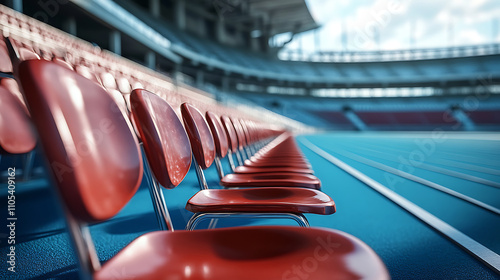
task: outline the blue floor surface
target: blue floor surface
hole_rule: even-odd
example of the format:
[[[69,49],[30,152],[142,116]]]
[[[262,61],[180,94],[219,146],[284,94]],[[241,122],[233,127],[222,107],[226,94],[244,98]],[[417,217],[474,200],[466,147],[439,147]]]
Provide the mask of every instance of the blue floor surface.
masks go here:
[[[338,212],[330,216],[307,215],[311,226],[334,228],[350,233],[364,241],[378,253],[387,266],[393,279],[500,279],[499,275],[436,231],[377,192],[304,146],[300,141],[305,139],[416,204],[500,255],[500,216],[464,201],[423,185],[386,172],[356,160],[355,155],[402,170],[467,195],[495,207],[500,208],[500,188],[450,175],[460,173],[500,184],[500,134],[473,134],[449,133],[433,138],[431,133],[330,133],[296,137],[299,145],[311,163],[316,176],[322,181],[322,190],[335,200]],[[76,263],[64,222],[63,213],[47,179],[42,178],[24,182],[18,181],[16,189],[16,273],[9,272],[4,260],[0,268],[0,279],[74,279],[78,277]],[[158,229],[147,187],[144,179],[140,189],[127,206],[115,217],[109,221],[91,226],[91,232],[101,261],[106,261],[132,240],[144,233]],[[183,229],[192,214],[184,208],[186,201],[199,189],[194,168],[180,186],[173,190],[163,190],[175,229]],[[295,225],[291,220],[231,220],[219,220],[218,227],[257,225],[266,224]],[[2,178],[1,184],[0,203],[4,208],[0,217],[5,222],[7,218],[7,196],[6,179]],[[0,252],[4,259],[9,250],[6,231],[2,230],[0,237]],[[218,186],[218,179],[215,167],[211,167],[206,174],[210,186]],[[5,168],[11,163],[22,167],[22,159],[3,158],[0,167]],[[433,167],[443,170],[454,171],[449,174],[434,171]],[[207,227],[209,223],[201,223],[200,228]]]

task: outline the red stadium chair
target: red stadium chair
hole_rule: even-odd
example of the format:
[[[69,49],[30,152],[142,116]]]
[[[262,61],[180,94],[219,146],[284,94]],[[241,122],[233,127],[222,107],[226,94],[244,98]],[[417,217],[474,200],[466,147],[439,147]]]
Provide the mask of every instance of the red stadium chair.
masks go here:
[[[36,138],[32,130],[30,119],[23,104],[8,90],[4,87],[0,85],[0,154],[20,154],[27,153],[33,150],[36,144]]]
[[[29,113],[27,107],[26,109],[26,104],[23,96],[19,88],[19,86],[16,80],[12,78],[1,78],[0,81],[0,85],[6,89],[8,91],[14,96],[15,96],[22,105],[25,110],[28,115]]]
[[[224,172],[221,160],[227,156],[229,151],[229,140],[225,132],[219,117],[215,114],[207,110],[205,117],[213,136],[216,152],[214,161],[218,172],[219,177],[221,180],[224,176]]]
[[[111,73],[107,72],[104,72],[100,73],[99,77],[103,86],[108,90],[115,90],[119,89],[117,87],[116,81],[114,77]]]
[[[366,278],[385,279],[389,277],[385,266],[373,250],[361,241],[347,234],[335,230],[287,227],[252,227],[194,231],[162,231],[145,234],[133,241],[102,266],[98,260],[87,224],[106,220],[117,214],[135,193],[141,181],[142,167],[139,145],[129,128],[122,113],[108,109],[115,103],[102,87],[66,68],[49,61],[34,60],[20,62],[18,75],[45,153],[49,162],[55,185],[62,199],[70,232],[79,262],[81,279],[281,279],[295,277],[294,265],[300,265],[307,258],[315,258],[315,269],[307,272],[309,279]],[[153,155],[167,175],[154,174],[167,183],[178,184],[188,170],[191,154],[188,147],[184,148],[187,138],[180,122],[163,114],[162,122],[167,126],[156,128],[145,143],[146,153],[151,157],[151,145],[161,145],[167,140],[174,146],[160,146],[162,153]],[[151,93],[135,97],[149,107],[163,110],[160,103],[151,101]]]
[[[62,66],[66,67],[71,70],[73,70],[74,69],[72,65],[66,61],[60,58],[54,56],[52,59],[52,61],[61,65]]]
[[[84,65],[76,65],[74,68],[77,73],[85,77],[90,80],[94,81],[96,83],[100,84],[100,81],[90,68]]]
[[[243,164],[243,162],[238,152],[238,141],[236,133],[232,124],[230,120],[227,116],[221,116],[221,121],[222,123],[228,139],[228,158],[230,165],[231,171],[235,172],[234,171],[236,167],[236,165],[234,161],[233,154],[235,154],[237,158],[238,162],[238,166]]]
[[[206,120],[210,127],[215,144],[216,150],[216,154],[215,161],[220,179],[224,178],[223,166],[222,168],[221,160],[228,156],[230,161],[231,171],[238,173],[258,173],[281,172],[313,174],[312,170],[308,168],[303,169],[290,167],[268,167],[264,168],[243,166],[234,167],[234,162],[230,154],[231,150],[235,150],[237,145],[237,141],[235,132],[224,127],[219,117],[215,114],[207,110],[206,116]],[[259,142],[263,140],[258,138],[259,131],[256,129],[248,132],[248,134],[253,138],[254,150],[258,150],[262,147]],[[230,138],[233,138],[234,143],[230,142]]]
[[[267,173],[271,172],[284,173],[298,173],[311,174],[313,173],[309,166],[305,167],[303,165],[307,165],[304,161],[301,166],[290,165],[290,162],[288,161],[279,165],[275,162],[270,165],[262,167],[263,166],[249,166],[243,165],[243,161],[238,150],[238,140],[239,138],[231,121],[228,116],[222,116],[220,119],[224,128],[224,130],[229,141],[228,158],[231,170],[236,173],[248,174],[249,173]],[[236,168],[232,154],[235,153],[240,165]],[[233,183],[229,180],[234,178],[234,175],[226,178],[228,185]],[[206,117],[208,121],[213,123],[217,121],[217,120]],[[306,181],[318,179],[314,177],[309,177]],[[214,139],[222,137],[218,135],[214,135]],[[246,182],[236,182],[243,184]],[[219,171],[219,177],[221,174]],[[219,178],[222,180],[223,177]]]
[[[240,189],[236,188],[226,190],[214,189],[209,190],[203,171],[211,166],[215,158],[216,150],[210,128],[201,113],[190,104],[184,103],[181,107],[182,116],[190,140],[194,162],[200,184],[201,191],[194,195],[188,202],[186,208],[191,211],[197,213],[188,221],[187,229],[194,229],[202,219],[225,217],[235,214],[241,217],[257,217],[264,213],[269,213],[265,216],[292,218],[302,226],[308,226],[307,219],[301,214],[310,213],[327,215],[335,213],[335,205],[332,199],[325,194],[316,190],[301,188],[292,188],[296,186],[304,186],[309,187],[308,183],[302,182],[298,183],[299,179],[292,180],[293,175],[288,174],[287,178],[274,173],[254,175],[249,180],[252,187],[257,186],[261,188]],[[266,186],[287,186],[282,188],[275,188]],[[221,150],[227,150],[227,147],[221,147]],[[238,187],[248,186],[243,184]]]
[[[310,169],[308,163],[301,158],[290,157],[270,158],[262,160],[245,160],[245,166],[254,170],[260,168],[263,172],[250,173],[243,172],[225,175],[221,180],[221,185],[228,188],[235,187],[285,186],[290,187],[304,187],[316,189],[320,189],[321,184],[318,178],[308,172]],[[289,172],[291,171],[307,171],[305,172]],[[284,147],[288,149],[292,147]]]
[[[0,91],[2,96],[0,98],[0,139],[0,159],[2,154],[26,154],[23,166],[23,180],[29,180],[34,163],[35,153],[36,137],[32,130],[30,116],[23,97],[16,80],[9,78],[4,78],[0,80]]]
[[[0,40],[0,72],[7,73],[11,73],[13,72],[11,58],[10,60],[9,52],[7,48],[6,43],[4,40]]]

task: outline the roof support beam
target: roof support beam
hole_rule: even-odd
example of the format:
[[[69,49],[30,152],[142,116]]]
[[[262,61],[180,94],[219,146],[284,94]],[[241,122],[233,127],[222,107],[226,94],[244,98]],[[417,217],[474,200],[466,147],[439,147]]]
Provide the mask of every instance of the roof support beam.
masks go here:
[[[113,31],[111,31],[109,35],[109,42],[110,50],[114,53],[118,55],[121,55],[121,34],[119,31],[115,30]]]
[[[150,12],[155,18],[159,18],[160,16],[161,5],[160,0],[149,0],[149,10]]]
[[[145,63],[147,67],[151,69],[156,70],[156,54],[152,51],[148,51],[145,56]]]
[[[185,30],[186,26],[186,4],[185,0],[176,0],[175,3],[175,18],[177,27],[182,30]]]
[[[463,110],[462,108],[458,107],[454,108],[452,108],[452,115],[456,120],[462,124],[464,130],[467,131],[474,131],[475,129],[475,125],[474,123]]]
[[[11,2],[10,5],[12,8],[14,10],[21,13],[23,12],[23,0],[12,0],[8,1]]]
[[[63,23],[63,30],[68,33],[74,36],[77,36],[77,23],[75,17],[71,16],[70,17],[66,19]]]
[[[343,112],[346,118],[360,131],[366,131],[368,130],[367,126],[353,111],[350,107],[344,107]]]

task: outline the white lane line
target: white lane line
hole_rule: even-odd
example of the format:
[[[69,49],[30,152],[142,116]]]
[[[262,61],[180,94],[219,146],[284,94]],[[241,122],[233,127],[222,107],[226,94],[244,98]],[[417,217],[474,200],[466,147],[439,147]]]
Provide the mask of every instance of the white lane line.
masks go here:
[[[448,169],[421,162],[417,165],[410,165],[406,163],[401,163],[406,166],[410,166],[431,171],[458,178],[473,182],[479,183],[485,185],[497,188],[500,188],[500,183],[479,177]],[[362,148],[363,150],[379,154],[378,158],[382,158],[393,162],[397,162],[394,158],[388,157],[385,153],[378,151],[374,149],[370,149]]]
[[[466,195],[448,188],[436,183],[403,171],[383,164],[363,157],[347,151],[340,152],[338,151],[336,152],[354,160],[371,166],[376,168],[419,183],[435,189],[463,200],[473,204],[484,209],[492,212],[500,216],[500,209],[485,203]]]
[[[367,138],[387,138],[388,136],[394,138],[412,138],[410,139],[419,138],[428,138],[433,134],[428,132],[412,132],[408,131],[403,133],[399,132],[371,132],[370,134],[364,133],[353,133],[351,132],[343,133],[343,135],[360,137]],[[440,131],[447,139],[468,140],[494,141],[500,141],[500,133],[496,132],[489,133],[489,132],[484,133],[472,132],[446,132]]]
[[[324,158],[351,175],[386,197],[431,227],[438,231],[452,241],[488,266],[497,273],[500,274],[500,256],[491,250],[458,230],[425,210],[417,205],[398,194],[352,167],[316,146],[307,140],[303,138],[299,140],[307,147],[320,156]]]
[[[445,149],[447,147],[443,147],[438,150],[434,151],[433,155],[436,157],[429,157],[429,161],[434,158],[446,159],[456,161],[461,161],[465,163],[473,166],[482,165],[488,165],[491,167],[484,167],[487,169],[500,171],[498,168],[500,165],[500,161],[493,158],[499,158],[498,155],[493,155],[491,150],[487,153],[487,157],[480,157],[468,155],[454,151],[449,151]],[[400,151],[402,150],[389,147],[371,143],[364,143],[364,147],[371,147],[378,150],[382,148],[389,150],[396,151]],[[476,151],[472,151],[473,154],[479,154],[480,152]]]
[[[500,176],[500,170],[495,169],[487,167],[461,162],[455,160],[441,159],[437,159],[433,161],[438,164],[442,164],[442,165],[460,168],[472,171],[480,172],[482,173]]]
[[[485,185],[497,188],[500,188],[500,183],[479,177],[448,169],[432,165],[426,163],[422,163],[417,166],[417,168],[419,168],[424,169],[435,172],[454,177],[467,180],[473,182],[479,183]]]

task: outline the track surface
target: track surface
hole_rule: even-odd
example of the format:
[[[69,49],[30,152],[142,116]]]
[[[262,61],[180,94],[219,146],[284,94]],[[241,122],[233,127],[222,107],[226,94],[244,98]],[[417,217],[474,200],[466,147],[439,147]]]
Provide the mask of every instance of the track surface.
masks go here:
[[[353,234],[367,243],[382,257],[394,279],[500,279],[493,270],[439,232],[369,186],[310,149],[311,144],[413,203],[432,215],[489,249],[495,255],[500,254],[500,215],[490,209],[500,209],[500,134],[422,133],[331,133],[324,134],[297,136],[298,142],[323,185],[322,190],[333,198],[337,205],[337,213],[329,216],[308,215],[311,226],[334,228]],[[77,277],[76,264],[68,238],[62,213],[47,180],[38,179],[27,182],[18,182],[16,189],[16,215],[18,219],[16,231],[16,274],[7,272],[5,262],[1,264],[0,279],[73,279]],[[106,261],[132,240],[141,234],[158,229],[147,188],[144,183],[129,204],[115,217],[107,222],[90,226],[101,262]],[[198,189],[195,171],[191,170],[183,183],[177,189],[164,191],[175,229],[183,229],[192,214],[184,209],[185,203]],[[218,227],[266,224],[294,224],[285,220],[231,220],[219,220]],[[3,229],[0,238],[0,252],[4,261],[8,251],[6,235]],[[217,176],[214,166],[206,174],[210,186],[217,186]],[[7,205],[5,178],[1,180],[1,204]],[[467,197],[491,208],[487,209],[462,198]],[[3,158],[1,168],[8,167],[10,158]],[[3,209],[0,218],[5,222],[7,209]],[[439,186],[450,191],[428,187]],[[199,227],[205,227],[209,224],[202,223]],[[460,198],[449,193],[459,194]]]

